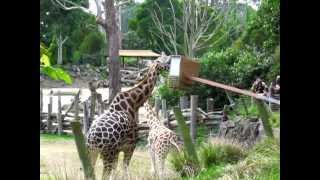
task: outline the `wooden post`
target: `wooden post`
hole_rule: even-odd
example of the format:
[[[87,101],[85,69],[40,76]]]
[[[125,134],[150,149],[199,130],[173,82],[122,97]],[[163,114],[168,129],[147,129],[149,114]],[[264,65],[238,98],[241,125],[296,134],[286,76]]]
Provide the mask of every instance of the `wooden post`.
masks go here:
[[[188,105],[188,97],[187,96],[184,96],[180,97],[180,105],[179,103],[180,106],[181,111],[183,109],[189,108]]]
[[[191,134],[190,132],[191,138],[193,143],[195,143],[196,137],[196,131],[197,121],[196,123],[197,119],[197,113],[198,99],[198,95],[191,95],[191,115],[190,130]]]
[[[88,108],[88,104],[85,100],[84,105],[84,107],[83,112],[84,110],[83,124],[83,128],[84,134],[87,134],[87,132],[89,129],[90,124],[89,123],[89,117]]]
[[[44,90],[40,89],[40,129],[42,125],[42,119],[43,105],[43,91]]]
[[[170,122],[168,117],[167,116],[167,112],[166,99],[162,99],[162,116],[165,122],[166,121],[167,121],[167,125],[169,129],[170,127]]]
[[[75,107],[75,119],[79,121],[79,96],[75,96],[74,102],[75,104],[74,103]],[[81,91],[80,89],[79,91]]]
[[[228,109],[228,105],[224,105],[223,112],[223,113],[222,121],[227,121],[228,119],[227,111]]]
[[[62,95],[58,94],[58,110],[57,115],[58,131],[58,135],[61,135],[63,132],[63,128],[62,117],[61,112],[62,114],[61,103],[61,96]]]
[[[157,117],[160,109],[161,103],[161,101],[159,97],[156,97],[155,100],[155,110]]]
[[[94,180],[95,178],[94,169],[92,166],[88,151],[85,144],[85,137],[81,129],[81,123],[80,123],[78,114],[79,112],[79,101],[78,96],[75,96],[75,118],[73,122],[71,122],[71,125],[72,129],[75,139],[77,149],[80,160],[81,160],[82,166],[84,170],[85,179],[89,180]]]
[[[97,95],[97,99],[99,107],[98,111],[99,115],[103,114],[104,112],[104,105],[102,99],[102,95],[98,93],[95,95]]]
[[[215,111],[214,110],[214,99],[212,98],[207,98],[207,113]]]
[[[53,91],[51,91],[49,97],[48,111],[47,126],[48,132],[51,133],[52,129],[52,123],[51,119],[52,113],[52,95]]]
[[[91,92],[91,100],[90,98],[91,102],[90,105],[89,122],[91,123],[93,120],[95,115],[96,97],[96,88],[94,84],[92,83],[94,82],[90,82],[89,84],[89,88]]]

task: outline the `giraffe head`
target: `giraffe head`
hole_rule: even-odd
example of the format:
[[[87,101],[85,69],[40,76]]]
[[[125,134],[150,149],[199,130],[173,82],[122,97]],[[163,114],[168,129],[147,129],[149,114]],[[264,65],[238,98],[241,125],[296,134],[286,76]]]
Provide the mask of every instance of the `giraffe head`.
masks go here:
[[[161,57],[156,60],[155,61],[153,64],[159,71],[163,71],[162,70],[168,71],[170,66],[170,60],[171,60],[170,56],[163,56]]]

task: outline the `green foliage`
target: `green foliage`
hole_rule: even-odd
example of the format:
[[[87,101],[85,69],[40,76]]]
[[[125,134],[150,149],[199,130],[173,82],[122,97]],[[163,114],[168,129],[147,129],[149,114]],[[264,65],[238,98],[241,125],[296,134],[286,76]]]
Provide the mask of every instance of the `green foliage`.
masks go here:
[[[245,33],[243,37],[242,37],[244,42],[249,45],[254,45],[260,50],[264,50],[268,52],[273,52],[274,48],[279,45],[280,29],[280,0],[262,0],[261,6],[260,6],[256,16],[249,22]]]
[[[56,68],[51,66],[42,66],[44,67],[40,67],[40,72],[47,75],[51,78],[55,80],[61,80],[65,82],[67,84],[72,84],[72,80],[69,74],[64,71],[64,70],[60,68]]]
[[[72,84],[72,80],[70,76],[70,75],[60,68],[52,67],[50,61],[49,57],[51,53],[48,50],[44,45],[40,43],[40,73],[46,74],[47,75],[51,78],[55,80],[61,80],[68,84]]]
[[[65,62],[75,62],[80,59],[78,54],[73,53],[80,53],[81,56],[85,53],[92,55],[92,54],[96,54],[91,49],[101,49],[105,44],[105,38],[101,37],[97,24],[95,20],[95,17],[85,13],[80,10],[67,11],[63,9],[58,5],[53,3],[56,1],[46,0],[41,0],[40,5],[40,30],[41,34],[40,39],[45,45],[49,46],[50,52],[52,52],[51,63],[54,64],[57,58],[57,48],[56,41],[60,34],[63,38],[67,36],[70,38],[66,41],[63,46],[63,58]],[[73,0],[76,4],[88,5],[88,0]],[[82,44],[83,48],[85,52],[80,52],[80,47]]]
[[[184,95],[184,92],[180,90],[176,89],[168,88],[170,87],[166,84],[162,84],[156,88],[155,96],[158,96],[162,98],[162,99],[166,99],[167,105],[167,106],[172,107],[177,105],[179,101],[179,98]]]
[[[129,57],[125,57],[124,60],[125,64],[129,66],[137,66],[138,62],[138,59],[137,58]]]

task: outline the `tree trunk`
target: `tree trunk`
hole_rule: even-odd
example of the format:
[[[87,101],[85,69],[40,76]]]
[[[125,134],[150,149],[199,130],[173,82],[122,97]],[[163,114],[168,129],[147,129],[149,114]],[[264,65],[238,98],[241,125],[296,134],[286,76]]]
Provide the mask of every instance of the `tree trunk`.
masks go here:
[[[109,1],[105,1],[105,12],[106,26],[106,33],[108,34],[109,58],[109,103],[112,101],[115,96],[120,90],[120,70],[119,51],[120,47],[119,34],[119,29],[118,25],[116,21],[116,11],[113,0],[107,0]]]

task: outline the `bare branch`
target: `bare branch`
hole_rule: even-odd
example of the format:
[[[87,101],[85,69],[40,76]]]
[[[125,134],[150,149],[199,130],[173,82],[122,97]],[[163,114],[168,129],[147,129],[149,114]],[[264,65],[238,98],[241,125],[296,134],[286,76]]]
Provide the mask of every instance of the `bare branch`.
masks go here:
[[[67,0],[50,0],[55,4],[57,4],[65,10],[80,10],[86,13],[93,15],[95,15],[94,13],[87,8],[81,6],[71,1]]]

